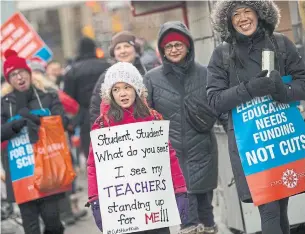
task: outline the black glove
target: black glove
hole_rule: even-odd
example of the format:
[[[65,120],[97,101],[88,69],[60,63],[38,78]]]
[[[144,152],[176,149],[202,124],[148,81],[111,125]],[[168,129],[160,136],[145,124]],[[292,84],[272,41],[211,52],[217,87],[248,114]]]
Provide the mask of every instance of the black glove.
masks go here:
[[[36,125],[40,126],[40,117],[36,115],[31,114],[29,109],[26,107],[21,108],[18,112],[18,114],[19,114],[23,117],[30,120],[36,124]]]
[[[40,124],[38,125],[31,120],[29,119],[28,118],[27,123],[28,131],[30,143],[33,144],[35,144],[39,139],[39,134],[38,134],[39,132]]]
[[[275,94],[275,86],[274,82],[271,78],[267,77],[266,76],[268,72],[268,70],[264,70],[258,74],[255,78],[253,78],[245,84],[247,90],[252,98],[256,97],[260,97],[273,94],[274,92]]]
[[[275,85],[275,92],[271,95],[273,99],[274,100],[281,103],[287,103],[289,102],[288,97],[287,88],[289,88],[289,86],[285,84],[284,83],[279,72],[275,70],[274,70],[270,73],[270,77],[273,81]]]
[[[11,122],[12,126],[12,130],[16,133],[19,133],[24,126],[25,126],[27,122],[26,123],[26,119],[22,118],[21,119],[15,120]]]
[[[35,144],[38,140],[39,138],[38,134],[40,125],[41,124],[40,117],[36,115],[31,114],[29,109],[27,107],[23,107],[18,111],[18,115],[19,114],[26,119],[28,130],[29,137],[30,141],[31,144]]]
[[[26,120],[23,118],[21,119],[20,119],[9,122],[2,124],[1,125],[1,142],[9,140],[18,134],[21,130],[26,124]]]

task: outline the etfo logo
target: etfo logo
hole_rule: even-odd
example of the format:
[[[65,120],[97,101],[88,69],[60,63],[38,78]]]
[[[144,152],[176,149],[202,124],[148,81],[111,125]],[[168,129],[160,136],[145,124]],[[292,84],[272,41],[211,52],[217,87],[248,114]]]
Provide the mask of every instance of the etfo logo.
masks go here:
[[[283,185],[287,186],[286,187],[291,189],[296,187],[298,183],[298,176],[296,172],[295,173],[293,169],[290,170],[288,168],[284,173],[283,171],[282,181]]]

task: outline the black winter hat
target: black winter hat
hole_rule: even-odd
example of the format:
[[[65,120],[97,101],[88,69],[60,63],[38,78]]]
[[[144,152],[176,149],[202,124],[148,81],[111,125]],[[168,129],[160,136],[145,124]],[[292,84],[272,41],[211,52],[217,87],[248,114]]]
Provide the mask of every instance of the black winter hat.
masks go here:
[[[87,37],[85,37],[81,39],[79,43],[79,53],[80,57],[82,55],[91,54],[95,54],[96,50],[96,46],[95,41],[94,41],[91,39]]]

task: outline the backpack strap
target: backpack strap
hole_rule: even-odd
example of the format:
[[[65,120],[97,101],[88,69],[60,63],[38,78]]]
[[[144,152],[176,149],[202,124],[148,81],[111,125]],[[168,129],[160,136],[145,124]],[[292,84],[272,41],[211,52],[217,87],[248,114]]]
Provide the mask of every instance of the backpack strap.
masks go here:
[[[233,65],[232,63],[232,59],[230,58],[231,48],[231,44],[227,43],[228,42],[223,42],[222,45],[222,60],[223,66],[225,70],[229,76],[230,87],[240,83],[238,76],[238,74],[236,73],[236,76],[231,76],[230,73],[235,67],[234,63]],[[235,72],[237,72],[237,71],[235,69]],[[232,65],[232,70],[231,68]]]
[[[280,56],[281,57],[276,59],[278,59],[278,61],[279,68],[281,75],[286,75],[285,68],[286,67],[287,53],[284,35],[280,33],[274,32],[271,36],[271,40],[272,38],[274,43],[275,41],[275,45],[276,49]]]
[[[280,33],[274,32],[273,35],[276,41],[278,48],[277,48],[279,51],[280,52],[286,56],[287,53],[286,48],[285,42],[284,35]]]
[[[230,44],[226,42],[224,42],[222,43],[223,47],[222,52],[223,65],[226,71],[228,72],[230,67]]]

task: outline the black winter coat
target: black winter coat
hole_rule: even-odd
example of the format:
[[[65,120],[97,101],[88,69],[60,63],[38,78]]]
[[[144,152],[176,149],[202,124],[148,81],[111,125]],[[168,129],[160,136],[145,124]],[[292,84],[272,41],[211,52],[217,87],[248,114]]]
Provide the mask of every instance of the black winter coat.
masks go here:
[[[226,50],[224,46],[231,46],[231,44],[221,45],[215,49],[211,57],[208,67],[208,83],[207,87],[209,104],[216,110],[218,114],[229,112],[228,135],[229,152],[236,185],[240,199],[245,202],[252,202],[251,195],[246,180],[237,148],[231,113],[232,109],[241,104],[252,99],[245,86],[245,83],[257,75],[261,71],[262,57],[262,50],[267,47],[271,50],[278,45],[272,45],[270,40],[266,38],[263,32],[259,30],[250,38],[243,38],[243,40],[237,40],[235,51],[239,51],[235,60],[230,60],[230,65],[227,70],[223,60],[223,55]],[[303,60],[298,54],[295,46],[288,38],[284,37],[285,44],[287,53],[285,57],[283,55],[279,57],[275,66],[282,76],[287,75],[292,75],[293,79],[289,96],[290,100],[304,100],[305,96],[305,66]],[[278,20],[276,17],[269,18],[270,15],[276,15],[276,10],[270,2],[256,2],[258,7],[257,11],[268,12],[269,15],[261,14],[260,17],[271,25]],[[221,27],[222,38],[229,38],[225,35],[227,24],[221,20],[226,13],[224,12],[231,6],[227,6],[235,3],[225,2],[220,8],[218,13],[214,14],[214,22],[221,22],[215,26]]]
[[[218,171],[218,156],[216,139],[212,129],[206,133],[199,133],[187,122],[184,102],[186,98],[195,97],[203,102],[207,102],[206,89],[206,83],[207,69],[201,65],[194,62],[194,44],[189,32],[183,24],[179,22],[168,22],[161,27],[158,44],[159,44],[163,36],[170,30],[175,30],[181,32],[189,38],[191,44],[188,57],[192,61],[186,76],[180,80],[174,73],[170,64],[168,61],[162,65],[148,72],[145,76],[145,83],[148,90],[148,103],[156,110],[163,115],[164,119],[170,120],[170,131],[169,136],[172,144],[177,153],[187,184],[188,192],[193,193],[205,193],[214,189],[217,187]],[[163,55],[162,48],[158,48],[164,61],[165,59]]]
[[[100,113],[101,95],[101,86],[104,81],[106,72],[104,72],[99,78],[94,88],[91,99],[90,108],[90,122],[91,126],[92,126],[96,119],[99,117]],[[136,59],[133,65],[137,68],[141,75],[144,75],[147,71],[146,67],[144,66],[139,58],[136,58]]]
[[[89,149],[90,139],[90,122],[89,111],[90,101],[92,94],[94,88],[101,74],[105,72],[110,65],[105,59],[98,59],[94,54],[92,55],[88,54],[78,58],[75,63],[72,64],[70,68],[65,75],[64,84],[64,92],[65,92],[79,103],[80,107],[78,115],[73,119],[73,124],[81,126],[81,139],[83,151],[86,157]]]
[[[65,116],[64,110],[56,92],[56,91],[45,93],[37,89],[36,90],[38,95],[41,102],[43,108],[46,108],[50,110],[52,115],[60,115],[63,120],[64,127],[67,127],[68,122]],[[13,92],[6,95],[1,98],[1,125],[5,124],[9,119],[17,114],[16,103],[16,98]],[[2,157],[2,163],[5,171],[6,177],[7,198],[10,203],[15,201],[10,174],[8,158],[6,150],[3,150],[1,155]],[[34,91],[31,101],[28,104],[28,108],[32,110],[37,109],[41,109],[38,99]]]
[[[90,101],[93,90],[101,74],[105,72],[110,65],[106,60],[102,59],[98,59],[95,57],[81,57],[74,63],[72,65],[65,75],[64,82],[64,92],[73,98],[79,103],[82,108],[89,109]]]

